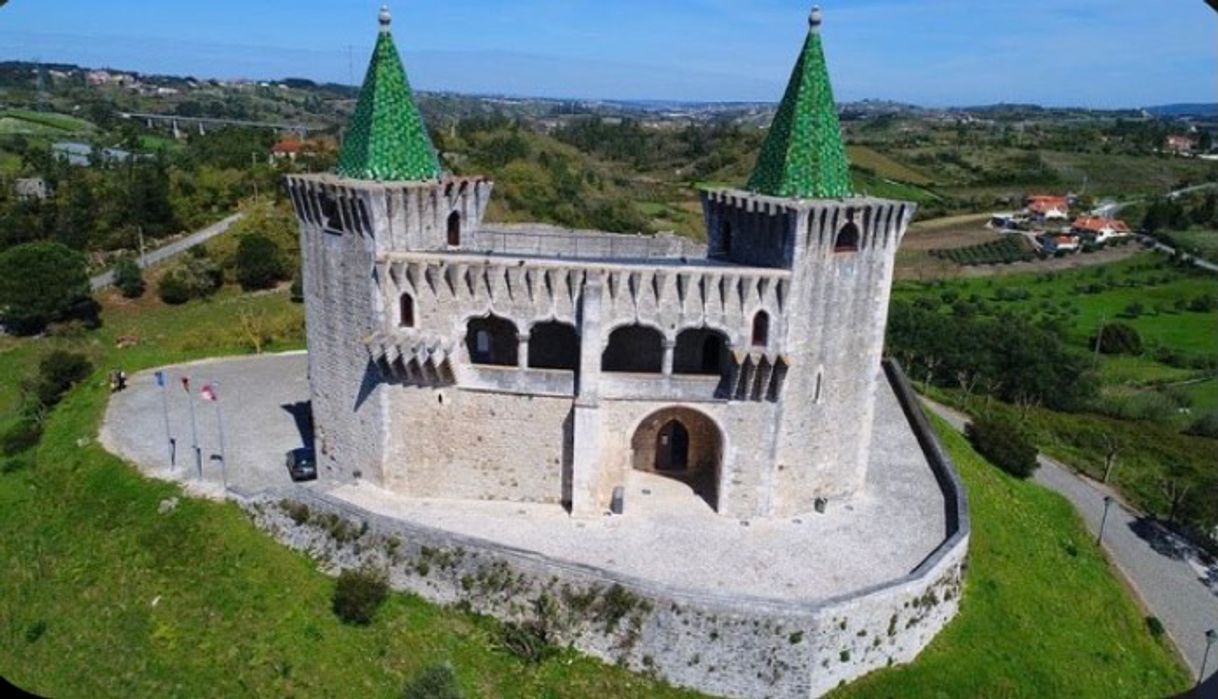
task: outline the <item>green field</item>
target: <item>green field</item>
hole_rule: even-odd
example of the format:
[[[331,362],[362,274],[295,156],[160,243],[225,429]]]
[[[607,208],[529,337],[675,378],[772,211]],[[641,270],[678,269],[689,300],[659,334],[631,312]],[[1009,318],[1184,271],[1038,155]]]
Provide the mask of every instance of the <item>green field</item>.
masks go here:
[[[847,148],[849,160],[852,164],[872,171],[880,177],[899,181],[921,186],[933,185],[933,179],[921,171],[897,161],[869,147],[855,145]]]
[[[1070,337],[1083,346],[1097,333],[1101,323],[1123,322],[1132,325],[1142,336],[1143,340],[1195,356],[1213,356],[1218,353],[1218,311],[1198,313],[1176,309],[1176,301],[1218,294],[1215,276],[1205,272],[1181,270],[1166,264],[1166,257],[1156,254],[1143,254],[1125,261],[1099,267],[1046,274],[1029,274],[992,278],[955,280],[930,283],[901,282],[894,290],[894,298],[914,300],[920,296],[940,297],[944,292],[955,292],[962,300],[976,296],[995,312],[1009,309],[1044,317],[1067,318]],[[1143,313],[1135,318],[1124,318],[1125,310],[1135,303],[1143,306]]]
[[[0,113],[0,135],[11,134],[42,135],[65,135],[95,131],[96,127],[90,122],[66,115],[47,112],[37,112],[25,110],[6,110]]]
[[[495,622],[395,594],[369,629],[343,626],[328,609],[333,583],[305,558],[283,548],[255,529],[235,506],[188,500],[170,515],[157,514],[158,503],[181,492],[173,485],[148,480],[89,440],[95,436],[107,396],[102,378],[106,369],[120,365],[129,371],[211,355],[249,352],[251,343],[232,320],[243,313],[268,330],[267,350],[300,347],[301,310],[280,293],[246,298],[228,290],[213,300],[170,309],[152,301],[106,305],[104,330],[73,339],[5,340],[0,345],[0,375],[20,377],[52,346],[81,349],[91,356],[99,371],[53,413],[33,468],[0,475],[0,554],[9,573],[0,579],[0,673],[28,689],[50,696],[393,696],[418,670],[434,662],[452,662],[469,697],[693,697],[567,651],[539,665],[527,665],[501,649]],[[1136,608],[1094,547],[1067,502],[1033,484],[1015,481],[983,463],[959,437],[939,426],[969,488],[974,524],[971,561],[961,615],[915,665],[879,673],[844,692],[849,697],[1038,696],[1107,697],[1163,696],[1185,687],[1188,681],[1168,651],[1149,637]],[[13,381],[4,382],[3,409],[14,406]],[[137,340],[134,348],[116,349],[118,337]]]

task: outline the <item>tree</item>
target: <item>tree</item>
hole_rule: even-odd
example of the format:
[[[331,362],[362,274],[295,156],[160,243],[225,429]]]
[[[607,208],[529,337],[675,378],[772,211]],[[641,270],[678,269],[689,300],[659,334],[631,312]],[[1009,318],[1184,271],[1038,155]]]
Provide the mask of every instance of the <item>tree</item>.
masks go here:
[[[271,288],[285,276],[285,269],[280,248],[272,239],[259,234],[252,234],[241,238],[235,257],[236,278],[245,291],[251,291]]]
[[[116,265],[114,269],[114,281],[115,285],[127,299],[133,299],[141,297],[147,288],[142,271],[137,262],[130,258],[123,258]]]
[[[977,451],[990,462],[1017,478],[1025,479],[1031,477],[1039,467],[1036,449],[1015,425],[990,417],[981,417],[968,425],[966,435]]]
[[[1137,330],[1125,323],[1113,323],[1102,326],[1097,336],[1092,338],[1091,345],[1097,347],[1099,352],[1106,355],[1141,355],[1144,350],[1142,340]]]
[[[0,254],[0,322],[17,334],[36,334],[52,323],[73,318],[92,323],[97,321],[98,306],[93,299],[84,256],[57,242],[34,242],[16,246]]]

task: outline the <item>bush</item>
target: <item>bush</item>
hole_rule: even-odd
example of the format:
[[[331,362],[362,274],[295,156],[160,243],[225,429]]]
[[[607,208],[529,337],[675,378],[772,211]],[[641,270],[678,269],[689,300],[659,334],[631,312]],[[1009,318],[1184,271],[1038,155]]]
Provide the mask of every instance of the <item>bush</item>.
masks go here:
[[[10,474],[25,470],[29,470],[33,468],[33,459],[28,455],[19,455],[7,458],[0,462],[0,474]]]
[[[502,626],[501,643],[504,649],[519,659],[527,663],[538,664],[552,656],[556,650],[549,640],[549,635],[544,625],[538,622],[522,624],[507,623]]]
[[[114,269],[114,283],[126,299],[140,298],[145,292],[146,286],[142,271],[136,261],[130,258],[124,258],[117,263]]]
[[[12,457],[27,451],[37,445],[42,435],[42,429],[40,423],[30,417],[25,417],[0,433],[0,452],[5,456]]]
[[[1152,616],[1146,617],[1145,621],[1148,631],[1153,638],[1158,639],[1162,638],[1165,633],[1165,628],[1160,620],[1157,617]]]
[[[1127,305],[1122,314],[1125,317],[1131,319],[1138,319],[1145,311],[1144,305],[1138,302],[1134,302],[1128,305]]]
[[[1141,355],[1144,350],[1142,340],[1137,330],[1125,323],[1113,323],[1101,327],[1098,337],[1093,337],[1090,344],[1094,347],[1098,341],[1099,352],[1108,355]]]
[[[1185,433],[1192,436],[1205,437],[1214,439],[1218,439],[1218,411],[1213,411],[1198,417],[1187,429]]]
[[[204,256],[192,255],[185,261],[168,272],[161,280],[158,291],[161,298],[166,304],[177,305],[185,303],[192,299],[209,297],[214,294],[221,288],[223,281],[223,272],[215,262]]]
[[[85,257],[80,253],[55,242],[35,242],[15,246],[0,254],[0,320],[11,332],[24,335],[38,334],[53,322],[75,318],[96,324],[98,308],[92,298]]]
[[[38,376],[33,388],[33,393],[39,404],[49,408],[57,404],[65,393],[92,373],[93,367],[85,356],[61,350],[55,350],[46,355],[39,364]]]
[[[1031,477],[1039,466],[1037,459],[1037,450],[1015,425],[995,418],[982,417],[977,419],[968,426],[966,435],[977,451],[991,463],[1017,478],[1025,479]]]
[[[172,270],[163,276],[158,287],[158,295],[163,302],[170,305],[179,305],[187,303],[191,298],[191,291],[189,286],[182,276],[177,274],[177,270]]]
[[[377,610],[388,596],[388,585],[387,576],[382,572],[370,569],[342,571],[338,579],[332,601],[333,612],[343,621],[350,624],[362,626],[370,624]]]
[[[252,234],[241,238],[235,257],[236,278],[244,291],[252,291],[272,288],[284,277],[285,271],[280,248],[272,239],[259,234]]]
[[[403,694],[403,699],[463,699],[453,668],[447,664],[436,664],[426,668],[407,685]]]

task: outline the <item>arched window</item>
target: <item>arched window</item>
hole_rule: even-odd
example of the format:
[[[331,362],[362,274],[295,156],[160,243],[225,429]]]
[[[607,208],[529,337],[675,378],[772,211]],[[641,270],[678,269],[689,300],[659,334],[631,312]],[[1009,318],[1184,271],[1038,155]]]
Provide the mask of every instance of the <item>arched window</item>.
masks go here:
[[[726,335],[715,330],[700,328],[683,330],[678,336],[674,356],[674,373],[681,375],[700,375],[717,376],[723,373],[728,352]]]
[[[400,299],[400,327],[407,328],[414,328],[416,322],[414,300],[410,294],[403,294]]]
[[[573,325],[556,322],[548,322],[535,325],[530,332],[528,366],[535,369],[579,371],[581,348],[579,334]]]
[[[660,331],[646,326],[635,325],[620,328],[613,332],[602,358],[602,371],[614,373],[647,373],[658,374],[663,372],[664,338]]]
[[[657,435],[655,469],[659,472],[685,472],[689,467],[690,437],[688,429],[678,420],[674,419],[668,422]]]
[[[754,318],[752,334],[752,344],[756,347],[767,347],[769,343],[770,321],[769,315],[764,311],[759,311]]]
[[[449,215],[447,223],[447,244],[451,247],[459,247],[461,244],[461,234],[462,220],[459,212],[454,211]]]
[[[855,215],[854,209],[847,210],[847,222],[838,232],[835,244],[835,252],[841,253],[858,251],[860,243],[860,229],[854,221]]]
[[[480,365],[514,367],[518,365],[518,354],[519,348],[516,325],[510,321],[494,316],[487,318],[478,318],[470,320],[467,327],[466,343],[471,362]]]

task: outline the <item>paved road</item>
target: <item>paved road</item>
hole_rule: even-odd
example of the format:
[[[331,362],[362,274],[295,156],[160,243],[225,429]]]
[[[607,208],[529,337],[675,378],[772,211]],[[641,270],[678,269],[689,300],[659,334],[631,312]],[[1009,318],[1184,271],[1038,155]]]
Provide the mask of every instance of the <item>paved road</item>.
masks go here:
[[[1123,210],[1134,204],[1144,201],[1144,199],[1135,199],[1124,202],[1117,202],[1109,200],[1103,202],[1094,210],[1094,214],[1102,217],[1111,218],[1117,215]],[[1195,192],[1218,187],[1218,183],[1205,183],[1188,187],[1171,192],[1165,196],[1170,199],[1176,199],[1182,196]]]
[[[179,240],[146,254],[146,264],[141,262],[141,267],[150,267],[177,256],[226,232],[230,227],[245,215],[238,212],[219,222]],[[91,278],[92,290],[97,291],[109,287],[114,283],[112,270]]]
[[[1152,523],[1122,504],[1113,506],[1105,530],[1104,547],[1153,615],[1160,619],[1194,673],[1199,672],[1205,650],[1205,631],[1218,628],[1218,568],[1203,569],[1189,544]],[[1039,459],[1041,466],[1034,478],[1037,482],[1063,495],[1075,505],[1092,534],[1098,533],[1103,515],[1105,496],[1116,494],[1102,485],[1076,475],[1067,467],[1042,455]],[[925,399],[927,406],[961,432],[968,421],[968,416]],[[1207,677],[1218,676],[1217,659],[1211,654]]]
[[[1218,265],[1183,252],[1179,252],[1175,249],[1155,239],[1147,237],[1140,237],[1144,240],[1149,240],[1155,242],[1155,249],[1171,255],[1179,254],[1186,261],[1192,262],[1194,266],[1213,272],[1218,273]]]

